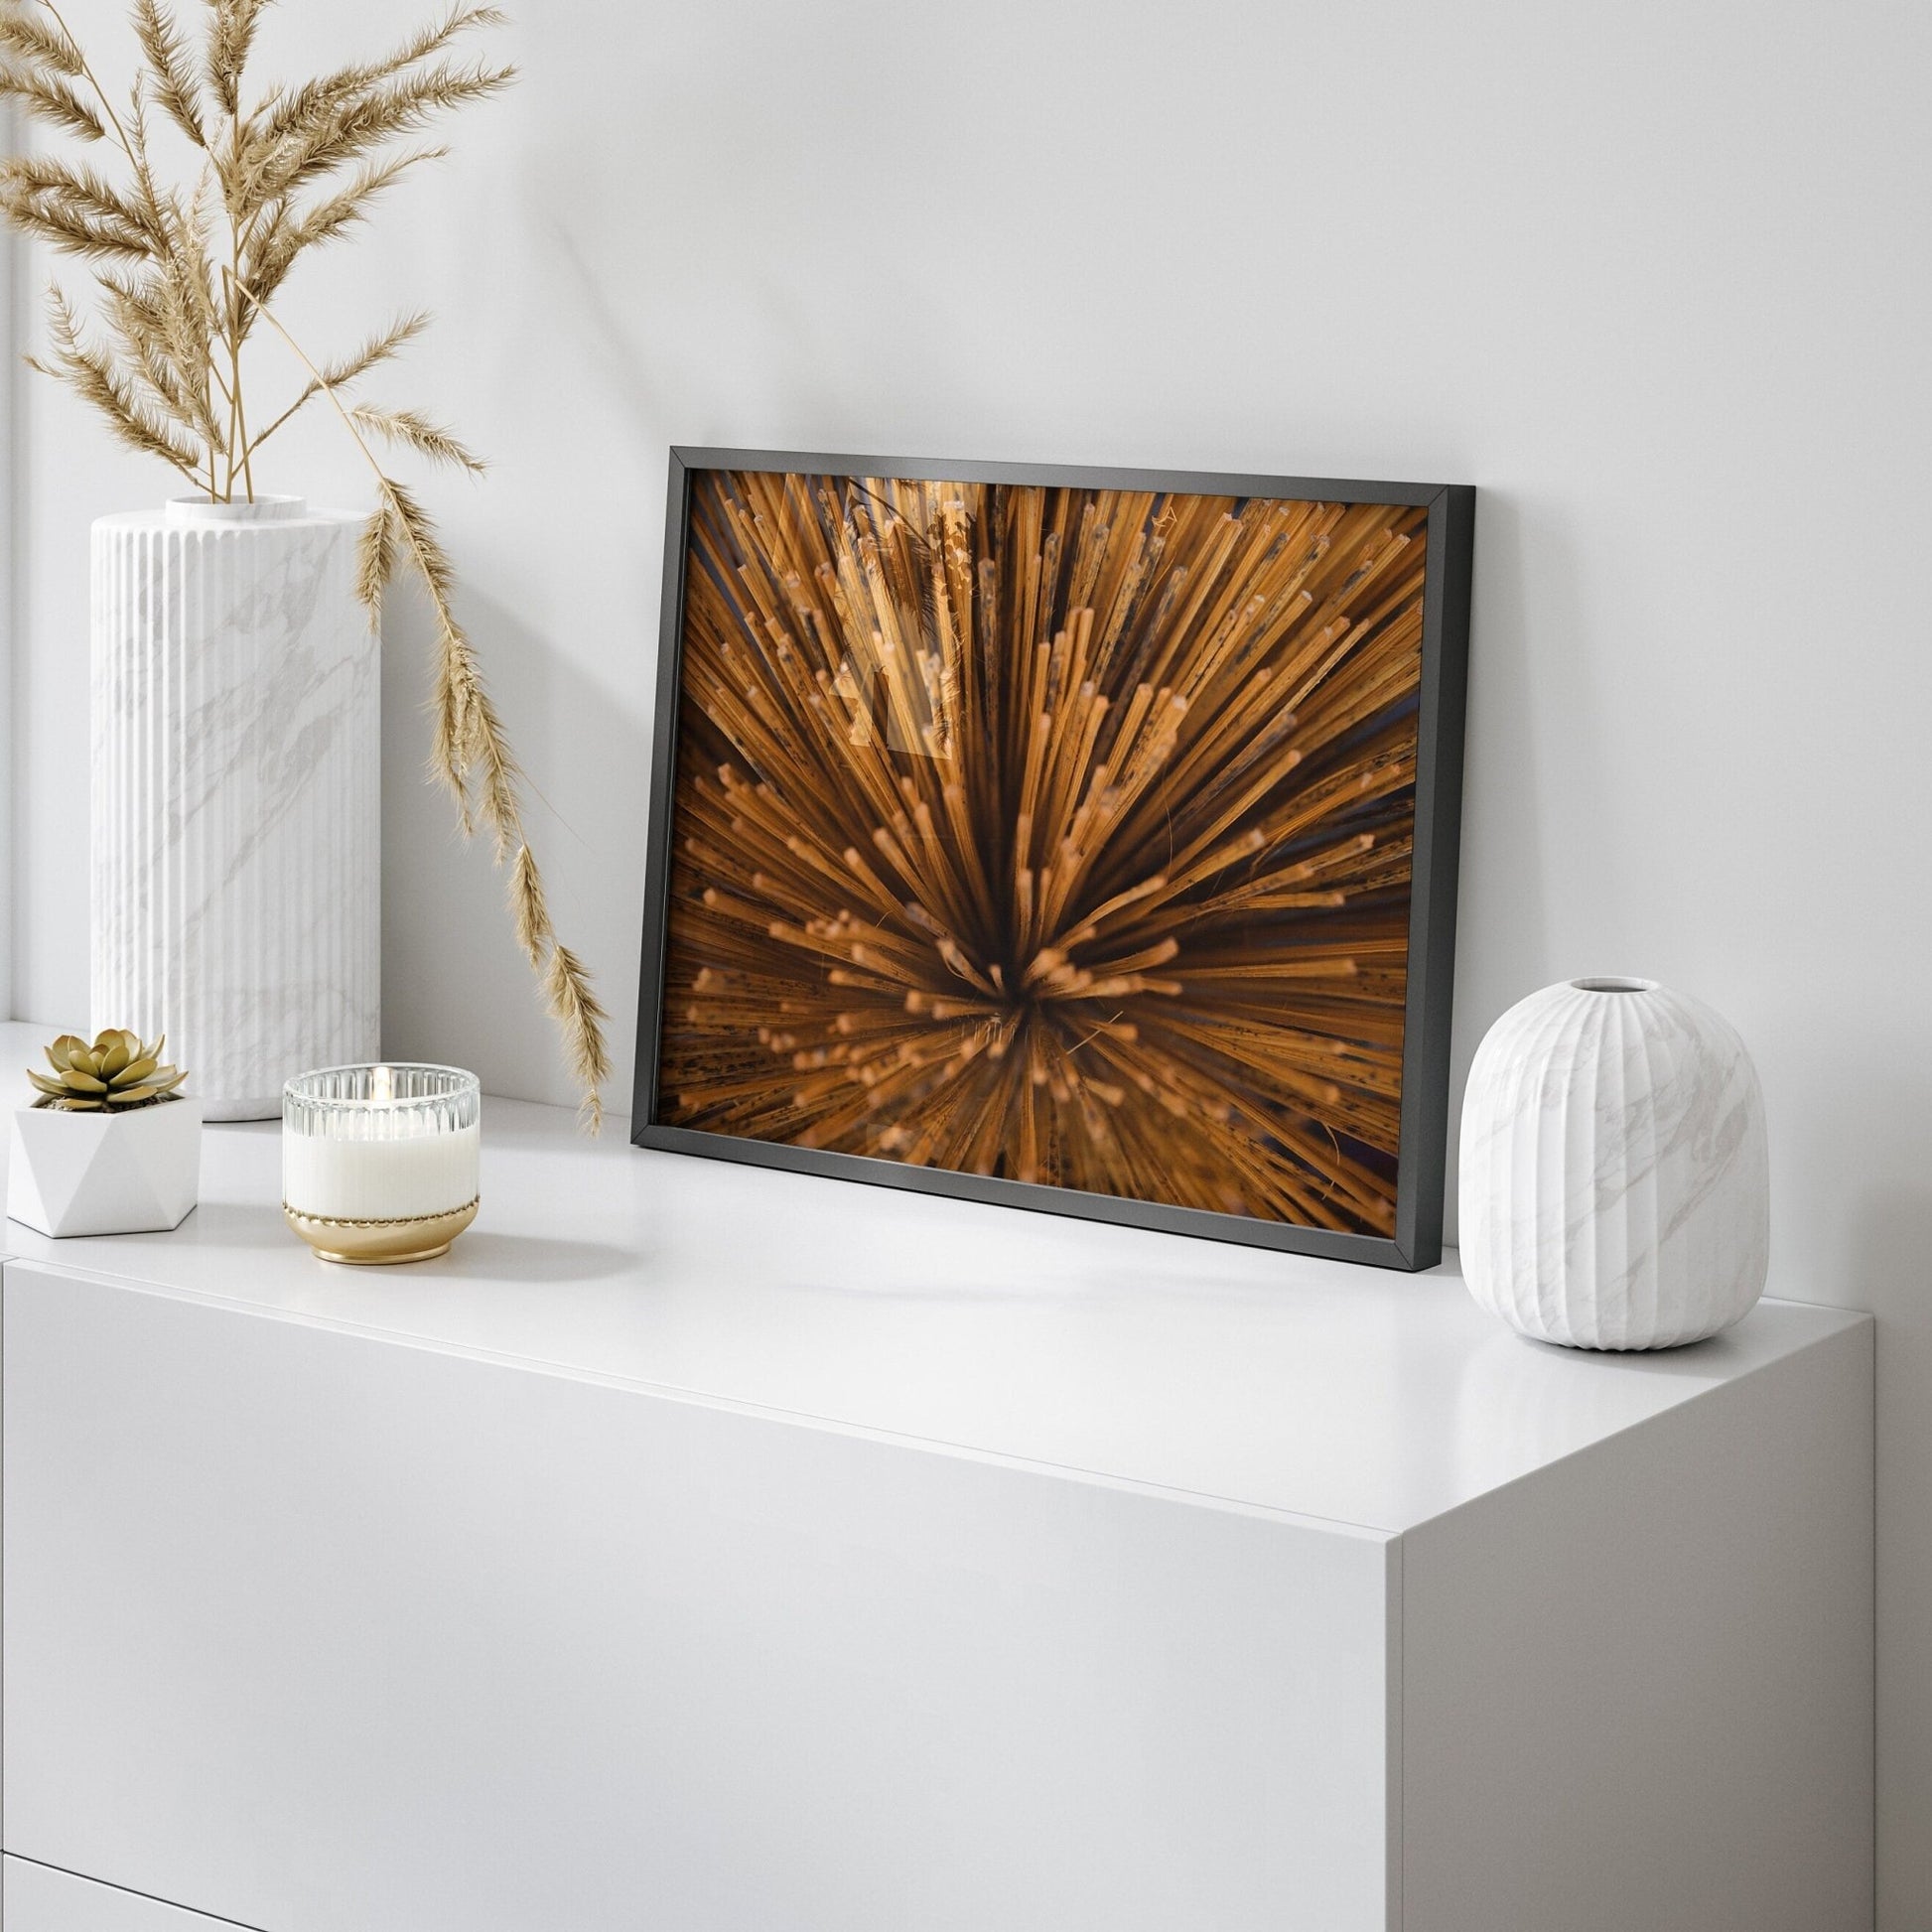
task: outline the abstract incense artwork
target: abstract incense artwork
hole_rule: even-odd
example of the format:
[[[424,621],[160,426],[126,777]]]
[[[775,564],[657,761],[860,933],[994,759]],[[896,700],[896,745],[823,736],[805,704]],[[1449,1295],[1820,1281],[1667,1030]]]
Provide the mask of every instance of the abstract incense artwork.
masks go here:
[[[1411,1268],[1439,1259],[1472,489],[684,450],[673,454],[636,1104],[638,1143]]]

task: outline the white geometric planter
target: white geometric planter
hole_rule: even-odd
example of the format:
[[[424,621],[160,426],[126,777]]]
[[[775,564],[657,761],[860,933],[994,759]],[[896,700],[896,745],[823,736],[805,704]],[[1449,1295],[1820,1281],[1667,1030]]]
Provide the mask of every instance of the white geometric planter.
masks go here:
[[[94,523],[92,547],[90,987],[93,1024],[168,1035],[172,1058],[191,1069],[208,1119],[279,1118],[282,1082],[313,1066],[372,1060],[379,1050],[379,637],[353,594],[356,518],[275,498],[231,506],[187,500]]]
[[[198,1202],[203,1107],[198,1099],[180,1098],[116,1113],[21,1108],[12,1114],[8,1168],[7,1214],[12,1219],[54,1237],[167,1230],[177,1227]]]
[[[1617,1350],[1675,1346],[1711,1335],[1741,1317],[1761,1295],[1768,1265],[1768,1146],[1760,1084],[1743,1042],[1725,1021],[1699,1003],[1643,980],[1588,979],[1548,986],[1508,1011],[1485,1035],[1471,1067],[1460,1133],[1460,1259],[1465,1282],[1476,1301],[1526,1335],[1571,1346]]]

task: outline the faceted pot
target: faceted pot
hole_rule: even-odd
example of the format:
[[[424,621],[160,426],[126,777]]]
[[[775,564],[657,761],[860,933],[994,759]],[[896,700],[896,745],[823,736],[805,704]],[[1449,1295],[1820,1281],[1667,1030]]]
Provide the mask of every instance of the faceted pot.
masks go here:
[[[171,1057],[191,1069],[209,1120],[278,1118],[282,1083],[309,1067],[374,1058],[379,1046],[379,638],[354,591],[357,519],[285,497],[232,505],[178,499],[159,511],[100,518],[92,532],[90,991],[93,1022],[169,1037]]]
[[[1612,1350],[1666,1348],[1710,1336],[1740,1318],[1762,1294],[1769,1254],[1768,1148],[1761,1086],[1736,1031],[1708,1007],[1648,980],[1600,978],[1563,982],[1533,994],[1501,1017],[1483,1039],[1471,1067],[1460,1132],[1460,1255],[1465,1282],[1476,1301],[1524,1334],[1568,1346]]]
[[[12,1116],[7,1174],[7,1215],[53,1238],[168,1230],[177,1227],[198,1202],[203,1106],[197,1098],[179,1098],[121,1111],[70,1112],[55,1108],[20,1108]]]

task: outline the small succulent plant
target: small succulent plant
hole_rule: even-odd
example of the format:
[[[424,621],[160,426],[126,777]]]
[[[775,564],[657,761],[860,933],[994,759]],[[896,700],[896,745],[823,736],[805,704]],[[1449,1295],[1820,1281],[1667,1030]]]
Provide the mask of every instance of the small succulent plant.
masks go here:
[[[44,1050],[55,1076],[28,1069],[28,1078],[40,1092],[35,1107],[56,1110],[125,1112],[174,1099],[187,1074],[161,1062],[165,1035],[151,1046],[143,1043],[136,1033],[122,1029],[106,1029],[90,1044],[74,1035],[63,1035]]]

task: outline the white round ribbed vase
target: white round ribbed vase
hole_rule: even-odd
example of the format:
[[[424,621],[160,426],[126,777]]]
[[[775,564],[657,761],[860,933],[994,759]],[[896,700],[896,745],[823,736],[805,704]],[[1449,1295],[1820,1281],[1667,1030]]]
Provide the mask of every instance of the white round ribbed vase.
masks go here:
[[[168,1034],[170,1059],[188,1068],[209,1120],[280,1118],[282,1083],[310,1067],[375,1059],[379,1049],[379,636],[354,594],[357,518],[307,509],[299,498],[264,498],[246,506],[178,499],[163,510],[105,517],[92,526],[90,1025]]]
[[[1768,1148],[1761,1090],[1754,1067],[1736,1031],[1707,1007],[1647,980],[1600,978],[1565,982],[1538,991],[1505,1013],[1482,1040],[1471,1068],[1460,1130],[1460,1256],[1465,1282],[1477,1302],[1526,1335],[1571,1346],[1614,1350],[1668,1347],[1702,1339],[1740,1319],[1762,1293],[1768,1264]]]

